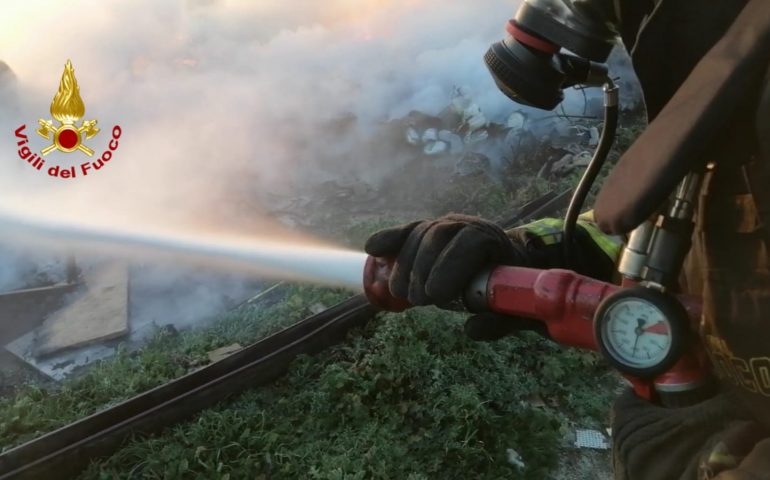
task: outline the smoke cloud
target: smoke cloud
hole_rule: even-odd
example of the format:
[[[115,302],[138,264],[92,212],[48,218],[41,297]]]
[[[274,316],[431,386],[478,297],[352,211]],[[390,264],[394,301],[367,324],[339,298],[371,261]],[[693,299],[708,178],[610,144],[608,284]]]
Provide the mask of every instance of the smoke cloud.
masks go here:
[[[291,0],[123,0],[52,2],[17,0],[4,3],[0,27],[0,58],[13,72],[0,68],[0,209],[19,215],[139,230],[159,227],[310,241],[307,237],[276,225],[263,214],[272,201],[301,194],[310,187],[331,180],[376,182],[399,169],[398,159],[367,151],[367,141],[377,126],[415,110],[434,115],[447,106],[455,88],[462,85],[490,120],[503,121],[516,107],[496,89],[481,60],[488,45],[502,37],[504,23],[516,9],[518,1],[488,0],[482,4],[457,0]],[[106,149],[113,125],[121,125],[120,145],[112,160],[97,172],[67,180],[50,177],[17,158],[14,131],[22,123],[36,152],[48,143],[34,133],[38,118],[50,118],[49,108],[66,60],[71,58],[86,108],[84,119],[97,119],[102,132],[87,142],[98,154]],[[77,165],[88,160],[83,154],[52,152],[46,164]],[[578,93],[567,102],[567,111],[583,101]]]
[[[387,166],[388,159],[341,158],[374,125],[418,110],[433,114],[446,105],[455,85],[469,85],[476,101],[491,119],[511,110],[510,103],[496,91],[480,59],[489,43],[501,37],[503,23],[517,5],[501,0],[486,2],[483,8],[469,2],[397,0],[271,1],[142,1],[110,0],[103,2],[12,2],[2,22],[11,30],[4,34],[0,58],[8,63],[17,78],[19,118],[7,119],[1,145],[5,161],[0,164],[2,206],[28,210],[30,214],[125,223],[210,223],[259,231],[258,204],[270,195],[297,193],[309,182],[362,173],[373,163]],[[73,180],[54,179],[34,170],[16,157],[13,130],[24,122],[33,144],[41,149],[47,142],[33,133],[39,118],[50,118],[49,107],[66,60],[71,58],[86,107],[85,119],[97,119],[103,131],[90,142],[98,154],[106,148],[112,126],[119,124],[124,132],[113,160],[101,170]],[[80,164],[86,156],[53,152],[48,163]],[[329,122],[356,119],[342,136],[329,131]]]

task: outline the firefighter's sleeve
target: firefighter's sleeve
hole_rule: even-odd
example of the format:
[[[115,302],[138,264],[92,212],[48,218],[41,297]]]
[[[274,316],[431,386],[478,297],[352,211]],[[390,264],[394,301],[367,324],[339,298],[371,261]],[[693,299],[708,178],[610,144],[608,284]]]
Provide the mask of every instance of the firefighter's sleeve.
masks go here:
[[[514,240],[525,246],[531,267],[544,269],[559,268],[568,268],[584,275],[604,281],[612,281],[616,270],[616,264],[622,252],[623,241],[621,237],[606,235],[594,224],[592,211],[580,216],[575,233],[575,243],[572,253],[573,258],[568,262],[564,259],[564,246],[562,242],[564,221],[559,219],[545,218],[510,230],[506,233]]]
[[[749,420],[732,391],[725,391],[712,398],[692,406],[677,408],[659,407],[637,396],[629,389],[615,401],[611,422],[613,441],[612,451],[614,476],[615,480],[657,480],[661,479],[684,480],[764,480],[769,477],[750,475],[769,464],[761,456],[770,452],[759,445],[752,450],[753,445],[767,433],[760,427]]]

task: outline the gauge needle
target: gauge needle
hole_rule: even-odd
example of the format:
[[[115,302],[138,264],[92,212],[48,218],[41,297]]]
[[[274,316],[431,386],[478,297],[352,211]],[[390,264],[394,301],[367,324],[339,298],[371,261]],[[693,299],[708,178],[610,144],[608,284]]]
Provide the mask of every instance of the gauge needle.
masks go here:
[[[642,331],[646,333],[650,333],[662,335],[669,335],[669,330],[665,322],[662,321],[655,324],[645,328],[644,327]]]
[[[638,325],[636,329],[635,328],[636,337],[633,348],[632,352],[632,356],[635,356],[636,351],[640,336],[644,333],[644,326],[646,322],[643,318],[639,318],[637,319]]]

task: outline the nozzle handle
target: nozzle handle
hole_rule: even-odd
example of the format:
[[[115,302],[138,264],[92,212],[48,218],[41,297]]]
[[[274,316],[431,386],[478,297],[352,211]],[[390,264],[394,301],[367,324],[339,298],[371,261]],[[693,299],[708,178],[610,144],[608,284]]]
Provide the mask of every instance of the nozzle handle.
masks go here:
[[[365,263],[363,278],[364,293],[371,304],[386,311],[395,312],[401,312],[413,306],[405,299],[395,297],[391,292],[389,286],[389,281],[395,260],[395,257],[379,257],[369,256]]]

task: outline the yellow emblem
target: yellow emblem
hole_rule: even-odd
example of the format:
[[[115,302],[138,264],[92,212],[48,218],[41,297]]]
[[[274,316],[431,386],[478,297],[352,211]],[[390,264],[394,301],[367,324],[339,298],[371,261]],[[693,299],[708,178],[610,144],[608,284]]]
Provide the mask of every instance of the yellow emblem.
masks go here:
[[[92,157],[94,151],[82,144],[84,135],[86,140],[95,136],[101,130],[96,127],[97,121],[93,120],[83,121],[79,127],[76,123],[82,118],[85,112],[85,108],[74,73],[74,69],[70,60],[66,61],[59,88],[50,106],[50,112],[53,118],[59,122],[58,128],[51,120],[40,119],[37,133],[48,140],[52,140],[52,144],[42,150],[41,154],[46,155],[56,149],[66,153],[78,150]]]

